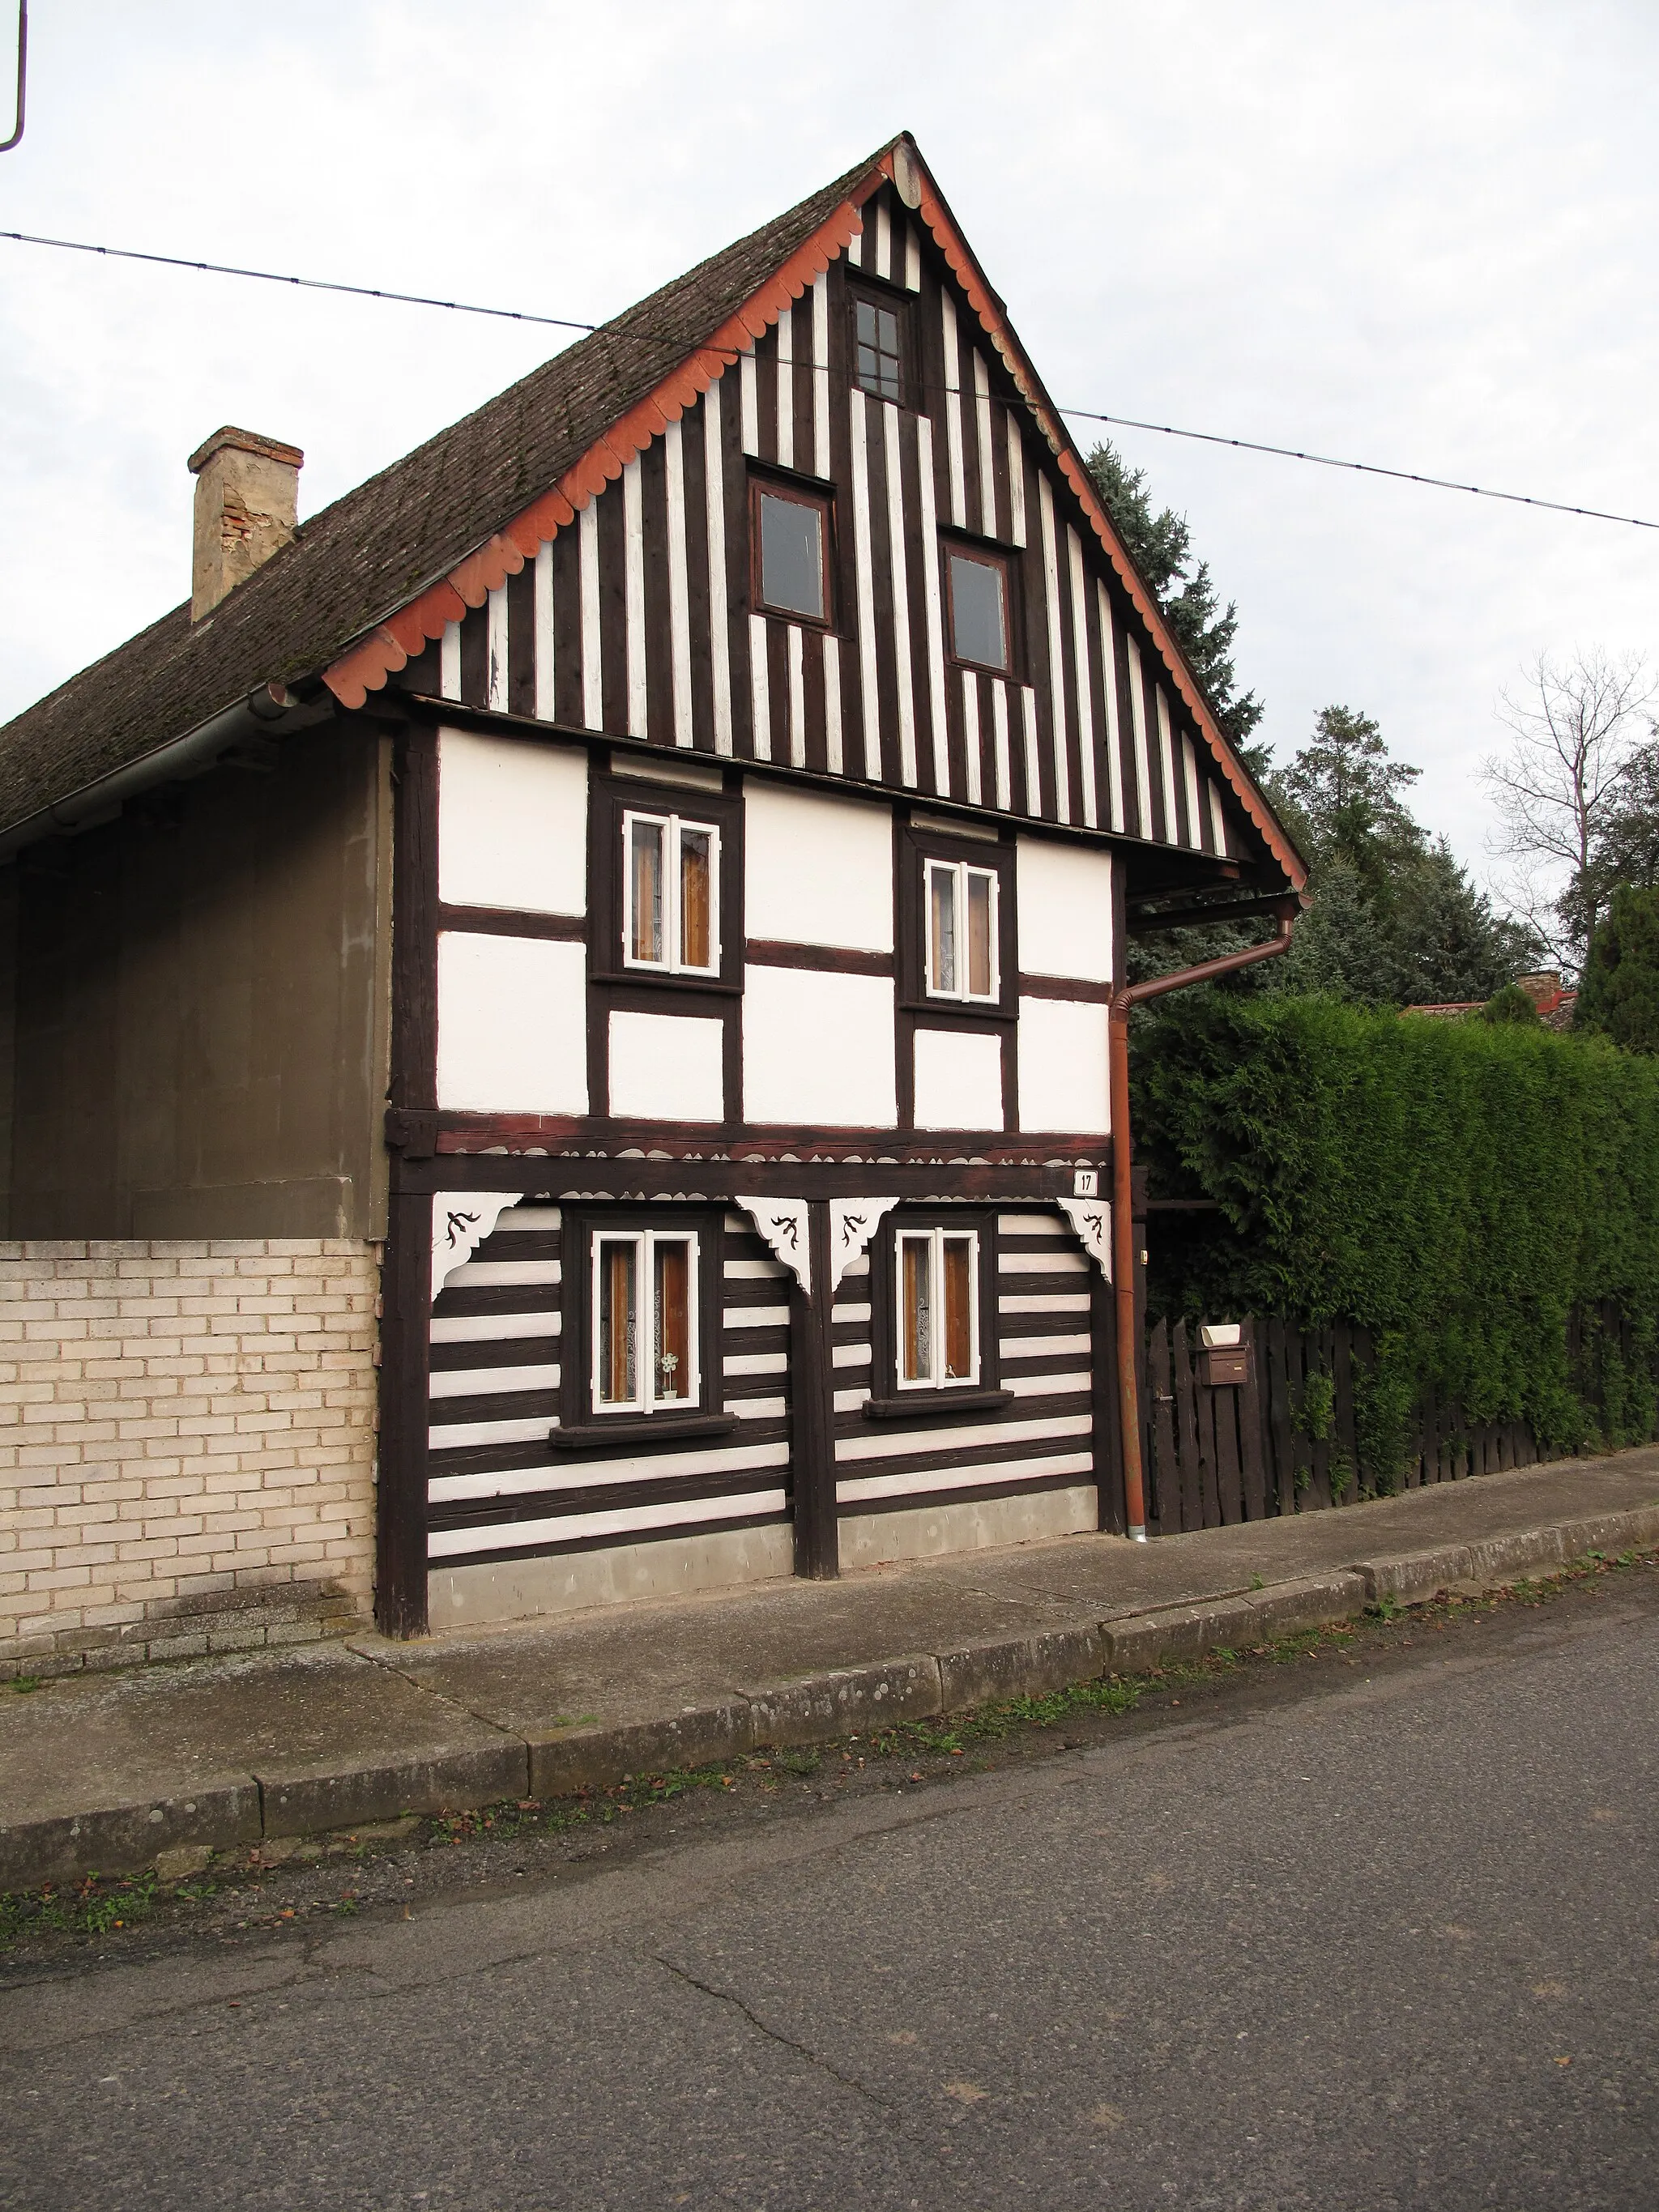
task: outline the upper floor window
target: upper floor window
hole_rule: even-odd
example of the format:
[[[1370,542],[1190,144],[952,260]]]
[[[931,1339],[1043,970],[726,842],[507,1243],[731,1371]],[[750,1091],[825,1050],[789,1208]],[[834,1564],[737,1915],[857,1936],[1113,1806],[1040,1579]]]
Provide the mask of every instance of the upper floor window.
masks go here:
[[[929,857],[924,863],[925,969],[927,996],[975,1003],[996,1003],[1001,996],[999,968],[998,874],[995,869]]]
[[[755,556],[754,594],[757,604],[766,611],[827,626],[831,618],[830,587],[830,515],[828,498],[805,489],[757,479],[752,488],[752,525]]]
[[[901,404],[903,387],[902,311],[899,307],[855,294],[854,301],[855,379],[859,387],[873,397]]]
[[[594,1415],[695,1409],[700,1402],[702,1383],[699,1354],[699,1237],[692,1230],[628,1229],[594,1231],[592,1245],[592,1408]]]
[[[1012,659],[1009,616],[1008,574],[1005,559],[999,554],[951,544],[946,546],[945,567],[952,655],[960,661],[1003,673],[1010,669]]]
[[[686,819],[675,813],[656,814],[628,810],[623,816],[625,876],[623,964],[672,975],[715,975],[720,968],[719,915],[720,831],[714,824]]]

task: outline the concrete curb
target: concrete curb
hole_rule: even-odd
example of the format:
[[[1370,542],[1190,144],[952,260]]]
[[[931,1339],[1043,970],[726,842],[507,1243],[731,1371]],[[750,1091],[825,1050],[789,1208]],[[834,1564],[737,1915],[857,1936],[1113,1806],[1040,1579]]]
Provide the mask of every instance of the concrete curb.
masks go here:
[[[713,1764],[763,1747],[815,1743],[1020,1695],[1040,1695],[1109,1673],[1132,1674],[1355,1617],[1383,1600],[1420,1603],[1448,1586],[1497,1587],[1587,1556],[1659,1546],[1659,1504],[1554,1522],[1499,1536],[1359,1561],[1350,1567],[1200,1601],[1066,1626],[933,1654],[917,1653],[774,1683],[739,1686],[715,1704],[626,1722],[499,1734],[498,1741],[381,1763],[234,1776],[175,1796],[0,1826],[0,1889],[153,1864],[159,1850],[191,1844],[223,1850],[313,1830],[341,1829],[407,1813],[452,1811],[525,1795],[546,1798],[617,1784],[626,1775]]]
[[[0,1891],[73,1880],[95,1869],[137,1869],[153,1863],[160,1852],[183,1844],[204,1844],[218,1850],[260,1843],[264,1833],[258,1784],[251,1775],[165,1798],[89,1808],[82,1812],[0,1826]]]

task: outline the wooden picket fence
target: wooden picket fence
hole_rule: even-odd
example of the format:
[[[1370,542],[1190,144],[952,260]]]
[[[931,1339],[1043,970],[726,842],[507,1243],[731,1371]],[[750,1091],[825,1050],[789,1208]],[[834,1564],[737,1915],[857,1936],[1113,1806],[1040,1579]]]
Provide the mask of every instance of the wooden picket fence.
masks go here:
[[[1355,1432],[1354,1377],[1374,1356],[1369,1332],[1344,1323],[1308,1331],[1272,1317],[1243,1323],[1247,1378],[1240,1384],[1212,1388],[1200,1381],[1198,1325],[1160,1321],[1147,1331],[1143,1455],[1150,1476],[1149,1521],[1162,1534],[1218,1526],[1355,1502],[1363,1493]],[[1407,1488],[1534,1463],[1540,1455],[1530,1431],[1519,1421],[1474,1429],[1455,1403],[1439,1401],[1431,1387],[1419,1403],[1402,1476]]]

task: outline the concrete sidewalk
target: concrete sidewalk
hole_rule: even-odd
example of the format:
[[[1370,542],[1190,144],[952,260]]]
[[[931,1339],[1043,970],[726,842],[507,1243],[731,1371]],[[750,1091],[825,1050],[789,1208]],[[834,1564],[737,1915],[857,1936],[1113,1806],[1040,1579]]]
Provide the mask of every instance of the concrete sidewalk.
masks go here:
[[[1659,1446],[1595,1461],[1562,1462],[1298,1517],[1158,1540],[1145,1547],[1095,1534],[880,1570],[826,1583],[787,1581],[677,1602],[620,1607],[559,1620],[398,1644],[380,1638],[56,1680],[26,1695],[0,1689],[0,1889],[143,1866],[172,1846],[247,1847],[261,1839],[614,1782],[629,1771],[699,1765],[763,1744],[811,1741],[1235,1644],[1354,1614],[1385,1594],[1408,1599],[1452,1583],[1498,1583],[1584,1555],[1659,1543]]]

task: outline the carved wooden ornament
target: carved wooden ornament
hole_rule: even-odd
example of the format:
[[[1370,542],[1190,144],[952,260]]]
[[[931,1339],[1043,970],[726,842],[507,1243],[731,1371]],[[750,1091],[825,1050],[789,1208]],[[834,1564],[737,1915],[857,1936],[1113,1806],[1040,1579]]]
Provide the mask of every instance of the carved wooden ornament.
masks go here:
[[[1061,1198],[1058,1201],[1085,1248],[1097,1262],[1107,1282],[1112,1281],[1111,1237],[1111,1208],[1109,1201],[1100,1199]]]
[[[749,1214],[777,1259],[793,1271],[804,1293],[811,1296],[809,1222],[809,1203],[804,1199],[769,1199],[738,1195],[736,1200]]]
[[[435,1193],[433,1202],[433,1245],[431,1293],[434,1301],[442,1290],[449,1274],[464,1264],[493,1231],[501,1212],[521,1200],[523,1194],[469,1191]]]
[[[866,1249],[883,1216],[900,1201],[896,1196],[830,1200],[830,1291],[839,1284],[848,1265]]]

